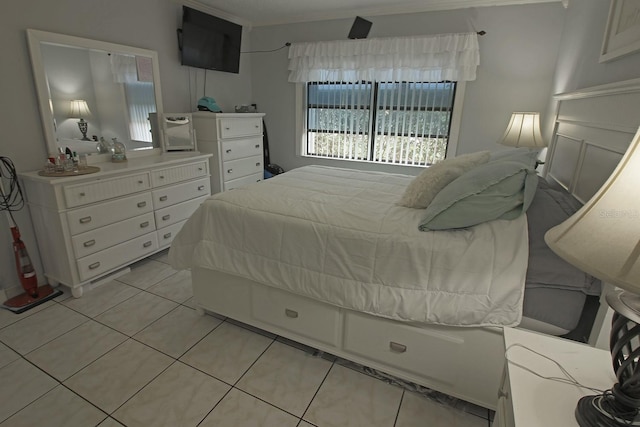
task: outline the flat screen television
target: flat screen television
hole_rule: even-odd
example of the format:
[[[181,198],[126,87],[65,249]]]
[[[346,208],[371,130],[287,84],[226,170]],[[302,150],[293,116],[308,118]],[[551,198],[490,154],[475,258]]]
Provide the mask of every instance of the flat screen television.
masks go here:
[[[178,31],[182,65],[233,73],[239,73],[240,52],[242,32],[242,26],[183,5],[183,14],[182,29]]]

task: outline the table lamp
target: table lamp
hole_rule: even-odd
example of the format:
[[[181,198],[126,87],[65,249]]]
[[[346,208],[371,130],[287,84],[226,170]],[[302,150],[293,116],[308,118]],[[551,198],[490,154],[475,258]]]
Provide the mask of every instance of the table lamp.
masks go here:
[[[539,120],[539,113],[535,112],[513,112],[510,121],[502,138],[498,142],[503,145],[521,148],[541,148],[546,147],[546,143],[543,139],[541,134]]]
[[[73,118],[79,118],[78,125],[79,129],[83,136],[81,140],[86,141],[91,141],[86,135],[88,130],[88,123],[84,119],[84,117],[87,117],[91,114],[86,101],[84,100],[70,100],[70,106],[69,113],[68,117]]]
[[[575,415],[580,426],[628,426],[637,418],[640,406],[640,372],[638,361],[640,354],[640,267],[640,129],[634,137],[627,151],[610,177],[595,195],[579,210],[564,222],[548,230],[544,238],[549,247],[561,257],[578,268],[621,289],[606,294],[607,303],[614,310],[610,340],[610,347],[617,383],[609,390],[600,395],[583,397],[576,406]]]

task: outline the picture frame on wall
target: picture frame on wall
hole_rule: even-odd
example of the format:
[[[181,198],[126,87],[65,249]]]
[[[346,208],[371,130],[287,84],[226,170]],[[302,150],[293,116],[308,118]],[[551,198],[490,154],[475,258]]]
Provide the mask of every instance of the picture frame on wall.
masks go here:
[[[613,60],[640,50],[640,0],[611,0],[610,8],[599,61],[601,63]]]

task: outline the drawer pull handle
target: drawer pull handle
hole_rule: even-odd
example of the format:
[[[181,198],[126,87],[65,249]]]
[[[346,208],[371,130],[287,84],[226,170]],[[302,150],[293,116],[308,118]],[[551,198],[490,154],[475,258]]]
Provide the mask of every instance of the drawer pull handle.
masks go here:
[[[261,165],[260,164],[262,163],[258,162],[256,164],[257,167]]]
[[[259,128],[259,125],[255,125],[255,128]]]
[[[261,180],[262,179],[257,179],[256,182],[260,182]]]
[[[140,224],[140,228],[145,228],[149,226],[149,222],[147,221],[144,222]]]
[[[293,310],[287,309],[285,309],[285,315],[290,318],[297,318],[298,316],[298,312]]]
[[[230,127],[225,127],[225,130],[230,130]]]
[[[231,149],[227,149],[226,152],[228,154],[232,152],[232,150]]]
[[[198,168],[199,171],[203,171],[203,168],[201,167]]]
[[[142,180],[138,180],[138,184],[143,184],[143,181]]]
[[[255,147],[256,149],[260,148],[260,144],[256,144]]]
[[[406,352],[407,348],[406,345],[404,345],[394,342],[390,342],[389,345],[391,351],[398,353],[402,353]]]
[[[166,178],[162,175],[158,178],[162,179]]]
[[[152,245],[152,242],[150,241],[148,241],[144,243],[143,246],[144,247],[146,248]]]
[[[94,245],[96,244],[94,243],[96,243],[94,239],[88,241],[83,243],[83,246],[86,247],[90,247]]]
[[[84,197],[86,194],[83,192],[82,191],[79,195],[81,196],[79,197]]]
[[[86,217],[80,218],[79,222],[82,224],[85,224],[91,222],[92,219],[91,216]]]
[[[137,203],[137,205],[140,209],[141,208],[146,206],[146,202],[144,201],[142,202]]]
[[[100,266],[100,262],[96,262],[94,263],[90,265],[89,264],[89,269],[92,270],[98,268]]]
[[[166,214],[168,215],[164,215],[162,218],[162,220],[166,221],[170,219],[170,214]]]
[[[166,196],[162,196],[158,199],[161,201],[166,201],[168,198],[168,196],[164,195]]]
[[[167,233],[163,235],[164,239],[167,239],[171,237],[172,233]]]
[[[199,191],[203,191],[205,188],[205,186],[203,185],[199,186],[198,186],[197,190]]]
[[[227,173],[231,174],[233,171],[233,169],[229,169],[228,168]]]

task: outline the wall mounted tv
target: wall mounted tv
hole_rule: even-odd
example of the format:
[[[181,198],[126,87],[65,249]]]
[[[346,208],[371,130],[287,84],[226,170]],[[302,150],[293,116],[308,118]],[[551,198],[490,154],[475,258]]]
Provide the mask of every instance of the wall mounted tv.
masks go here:
[[[178,31],[182,65],[213,70],[235,73],[239,73],[240,52],[242,32],[242,26],[183,5],[183,14],[182,29]]]

